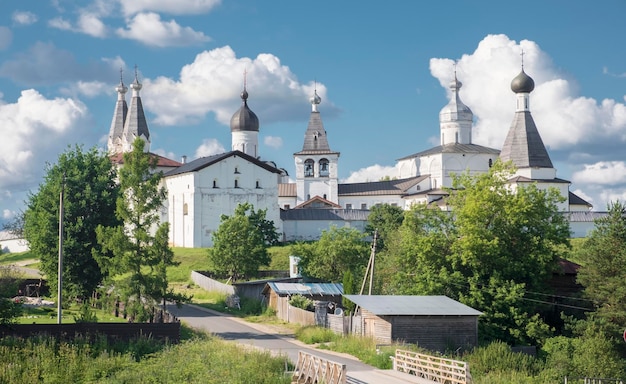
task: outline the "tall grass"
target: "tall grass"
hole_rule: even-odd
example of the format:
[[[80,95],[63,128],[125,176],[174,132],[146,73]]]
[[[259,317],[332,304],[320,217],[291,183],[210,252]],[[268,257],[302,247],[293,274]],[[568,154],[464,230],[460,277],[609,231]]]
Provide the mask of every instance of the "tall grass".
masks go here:
[[[289,383],[290,379],[284,375],[285,358],[271,356],[269,352],[251,351],[211,337],[191,339],[178,345],[168,345],[158,344],[148,339],[139,340],[120,346],[107,344],[105,339],[98,340],[92,346],[85,341],[76,340],[71,344],[59,342],[52,338],[35,338],[27,339],[5,338],[0,340],[0,383],[25,383],[29,382],[56,383],[229,383],[246,383],[273,384]]]

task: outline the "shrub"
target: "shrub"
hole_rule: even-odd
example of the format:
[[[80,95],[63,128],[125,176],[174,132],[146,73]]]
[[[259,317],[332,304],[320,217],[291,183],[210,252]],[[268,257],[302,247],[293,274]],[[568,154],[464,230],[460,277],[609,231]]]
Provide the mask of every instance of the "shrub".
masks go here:
[[[329,342],[337,340],[339,337],[339,335],[335,334],[331,329],[314,326],[306,326],[297,330],[295,335],[298,340],[307,344],[312,344]]]
[[[313,301],[301,295],[297,294],[298,295],[293,295],[289,300],[289,304],[295,307],[306,310],[312,310],[313,308]]]

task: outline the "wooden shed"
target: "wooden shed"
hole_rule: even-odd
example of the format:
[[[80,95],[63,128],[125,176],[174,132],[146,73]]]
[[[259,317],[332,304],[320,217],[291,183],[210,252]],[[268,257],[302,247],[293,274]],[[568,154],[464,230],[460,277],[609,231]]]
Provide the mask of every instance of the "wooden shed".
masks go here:
[[[478,337],[478,317],[483,313],[445,296],[344,295],[358,306],[358,313],[361,323],[361,331],[364,336],[374,338],[378,343],[389,344],[394,341],[403,341],[409,343],[414,343],[423,348],[442,352],[446,350],[468,349],[477,345]]]
[[[289,300],[292,295],[301,295],[314,301],[321,302],[328,302],[341,303],[343,291],[343,286],[339,283],[292,283],[268,282],[262,292],[267,301],[268,307],[276,310],[278,317],[289,322]]]

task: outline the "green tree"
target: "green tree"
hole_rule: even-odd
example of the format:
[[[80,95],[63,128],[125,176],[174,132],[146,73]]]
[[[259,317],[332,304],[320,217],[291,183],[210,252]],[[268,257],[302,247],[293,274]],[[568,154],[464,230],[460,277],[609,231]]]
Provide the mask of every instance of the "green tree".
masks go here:
[[[319,240],[311,243],[298,243],[293,246],[292,250],[294,254],[300,257],[299,267],[304,275],[334,282],[342,281],[345,271],[351,271],[354,276],[358,278],[363,276],[366,268],[370,253],[369,244],[365,240],[367,235],[354,228],[332,226],[329,230],[323,230]]]
[[[445,294],[483,312],[480,324],[481,336],[488,339],[498,339],[511,343],[532,343],[548,336],[551,330],[539,316],[537,304],[528,297],[529,292],[547,292],[546,283],[556,269],[560,250],[569,243],[569,226],[567,220],[559,211],[557,204],[563,200],[556,189],[542,190],[533,184],[512,189],[508,182],[515,170],[497,161],[488,173],[471,177],[468,173],[453,177],[454,187],[448,200],[452,213],[441,212],[425,207],[416,208],[405,220],[401,229],[402,239],[393,248],[403,271],[394,282],[400,293],[421,294]]]
[[[585,295],[596,303],[597,307],[596,316],[605,319],[608,324],[612,325],[614,332],[623,331],[626,327],[626,206],[618,201],[608,205],[608,216],[596,220],[596,226],[586,239],[579,255],[582,264],[577,277],[579,283],[583,285]]]
[[[124,303],[126,312],[131,320],[144,321],[148,319],[154,307],[165,300],[170,299],[178,302],[186,299],[168,290],[166,267],[177,264],[173,261],[173,254],[168,245],[168,223],[160,223],[159,213],[167,193],[161,184],[161,172],[155,172],[155,159],[149,154],[144,152],[144,140],[136,139],[133,144],[133,151],[124,154],[123,159],[124,163],[119,172],[120,193],[117,199],[116,216],[123,224],[109,227],[101,226],[97,227],[97,238],[102,247],[100,252],[94,251],[94,255],[103,269],[109,273],[116,292]]]
[[[271,259],[267,251],[269,244],[277,237],[273,222],[265,219],[266,210],[255,210],[251,203],[237,205],[233,216],[222,215],[220,226],[213,234],[213,247],[209,249],[208,254],[213,270],[219,274],[226,274],[234,280],[247,276],[255,276],[260,266],[269,265]]]
[[[404,210],[398,206],[396,206],[389,204],[382,204],[371,207],[367,223],[365,228],[365,232],[374,234],[375,230],[378,233],[376,250],[382,251],[385,247],[386,242],[398,229],[402,224],[404,217]]]
[[[22,306],[21,302],[16,302],[11,298],[17,296],[20,282],[23,280],[23,276],[16,270],[12,267],[8,266],[0,266],[0,325],[11,324],[15,322],[16,317],[20,316],[22,312]]]
[[[119,189],[115,182],[116,173],[107,155],[94,148],[86,152],[76,145],[60,155],[56,164],[47,166],[44,180],[36,193],[29,195],[25,212],[23,230],[33,255],[41,259],[40,268],[46,276],[51,286],[56,286],[58,273],[59,218],[60,192],[64,187],[64,196],[63,289],[65,297],[88,297],[102,281],[104,275],[97,262],[92,256],[92,249],[99,250],[100,246],[97,240],[96,229],[98,225],[117,225],[121,222],[115,217],[116,201]]]

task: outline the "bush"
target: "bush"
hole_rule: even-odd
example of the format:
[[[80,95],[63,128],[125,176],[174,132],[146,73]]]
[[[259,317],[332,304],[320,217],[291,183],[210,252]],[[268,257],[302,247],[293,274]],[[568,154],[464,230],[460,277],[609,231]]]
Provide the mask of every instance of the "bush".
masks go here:
[[[312,310],[314,305],[313,301],[301,295],[297,294],[298,295],[293,295],[289,300],[289,304],[295,307],[306,310]]]
[[[328,328],[323,328],[315,326],[306,326],[297,330],[295,335],[298,340],[307,344],[311,344],[324,343],[333,341],[337,340],[340,336],[336,334]]]
[[[541,370],[542,366],[540,361],[534,357],[526,354],[513,352],[508,345],[500,341],[495,341],[486,346],[476,348],[463,356],[464,360],[470,363],[471,372],[474,377],[478,377],[497,374],[505,374],[508,378],[512,372],[520,373],[523,377],[530,377],[534,376]]]

